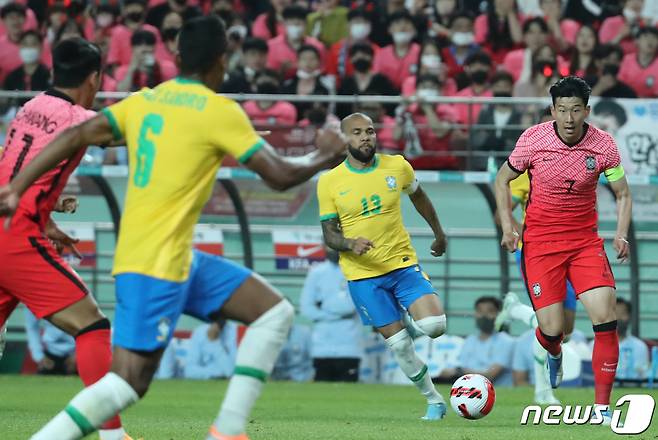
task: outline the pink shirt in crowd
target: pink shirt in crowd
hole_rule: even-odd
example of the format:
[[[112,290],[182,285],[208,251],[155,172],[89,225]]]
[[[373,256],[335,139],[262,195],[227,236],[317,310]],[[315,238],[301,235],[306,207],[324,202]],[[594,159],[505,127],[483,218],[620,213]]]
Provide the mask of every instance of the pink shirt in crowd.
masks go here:
[[[19,67],[23,64],[19,54],[20,46],[16,43],[10,41],[8,35],[2,35],[0,38],[0,84],[3,84],[6,76],[12,71]],[[52,65],[52,61],[50,45],[44,40],[42,47],[42,51],[41,62],[50,68]]]
[[[462,124],[470,125],[477,122],[482,106],[482,104],[463,104],[457,103],[453,105],[457,119]],[[467,98],[474,97],[492,97],[493,95],[492,90],[486,90],[480,95],[476,95],[471,87],[467,87],[458,92],[455,96]]]
[[[257,17],[252,25],[252,29],[251,30],[252,36],[266,40],[270,40],[274,37],[271,33],[267,26],[267,14],[263,13],[258,16]],[[277,32],[277,36],[284,35],[285,33],[285,27],[283,23],[277,22],[276,26]]]
[[[243,108],[254,125],[263,124],[269,125],[280,124],[294,125],[297,120],[297,111],[294,105],[286,101],[277,101],[274,105],[267,109],[263,109],[258,106],[257,102],[252,100],[244,103]]]
[[[297,55],[296,50],[289,45],[283,34],[268,41],[268,52],[267,67],[278,71],[282,70],[284,63],[288,62],[290,65],[284,74],[287,79],[293,77],[297,69]],[[321,66],[324,66],[325,53],[325,49],[322,43],[317,39],[310,37],[305,37],[303,44],[311,45],[317,48],[320,53],[321,59]]]
[[[513,77],[515,82],[520,80],[524,81],[528,81],[532,72],[531,59],[531,54],[525,49],[516,49],[507,54],[503,62],[503,70],[509,72]],[[567,76],[569,71],[569,63],[562,57],[558,55],[557,62],[558,70],[562,76]]]
[[[417,43],[412,43],[407,52],[401,59],[395,53],[394,45],[389,45],[379,50],[374,58],[373,67],[373,71],[386,75],[396,88],[400,89],[404,81],[410,76],[414,74],[420,51],[420,47]]]
[[[130,64],[132,53],[132,49],[130,41],[133,33],[130,29],[123,25],[117,25],[112,30],[111,38],[106,63],[109,65],[115,64],[122,65],[126,65]],[[156,58],[160,58],[166,50],[161,41],[159,31],[154,27],[148,24],[143,24],[142,29],[154,33],[156,40],[156,46],[155,51]]]
[[[404,96],[410,96],[415,94],[417,89],[416,84],[416,76],[410,76],[402,83],[401,94]],[[456,95],[457,91],[457,86],[455,81],[451,78],[447,78],[442,87],[440,92],[442,96],[452,96]]]
[[[625,24],[625,18],[621,15],[610,17],[604,20],[599,30],[599,37],[600,43],[609,43],[619,32]],[[635,53],[637,49],[634,40],[630,34],[619,43],[625,54]]]
[[[444,155],[451,150],[451,132],[439,138],[434,133],[428,123],[427,117],[421,109],[416,109],[412,117],[417,129],[420,142],[425,154],[409,160],[410,164],[417,169],[456,169],[458,166],[457,158],[451,155]],[[441,121],[445,121],[453,123],[458,122],[458,117],[453,106],[438,104],[435,109],[437,116]],[[436,153],[445,153],[440,155]]]
[[[658,96],[658,56],[646,69],[639,65],[636,54],[629,54],[624,56],[620,68],[618,79],[633,88],[639,98],[652,98]]]
[[[395,118],[385,115],[381,119],[379,123],[376,124],[377,128],[376,130],[377,134],[377,145],[383,149],[402,152],[402,145],[394,139],[394,131],[396,126],[396,122]]]

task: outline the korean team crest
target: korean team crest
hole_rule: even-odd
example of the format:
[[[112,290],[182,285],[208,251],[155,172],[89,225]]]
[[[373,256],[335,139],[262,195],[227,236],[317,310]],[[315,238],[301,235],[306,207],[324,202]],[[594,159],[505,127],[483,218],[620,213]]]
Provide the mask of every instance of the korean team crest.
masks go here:
[[[535,297],[539,297],[541,294],[541,287],[539,283],[536,283],[532,285],[533,291]]]
[[[587,171],[594,171],[596,168],[596,160],[595,156],[586,156],[585,161],[585,163]]]
[[[389,189],[393,190],[397,188],[397,182],[395,177],[393,176],[388,176],[384,179],[386,179],[387,187],[388,185]]]

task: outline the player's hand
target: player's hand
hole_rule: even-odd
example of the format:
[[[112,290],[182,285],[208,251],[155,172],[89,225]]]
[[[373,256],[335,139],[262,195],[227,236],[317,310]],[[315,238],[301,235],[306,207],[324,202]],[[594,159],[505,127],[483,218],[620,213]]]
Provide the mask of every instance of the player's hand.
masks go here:
[[[629,255],[630,247],[629,243],[625,237],[616,236],[613,242],[613,246],[617,252],[617,259],[622,263],[628,259]]]
[[[5,229],[9,229],[10,224],[11,220],[11,216],[16,210],[18,206],[19,202],[19,195],[14,191],[10,185],[5,185],[7,186],[0,187],[0,217],[7,217],[4,225]]]
[[[362,237],[360,237],[355,239],[350,242],[350,248],[354,253],[358,255],[362,255],[366,253],[371,249],[375,247],[373,243],[369,240]]]
[[[519,239],[520,239],[519,234],[515,228],[511,228],[513,229],[507,231],[503,231],[503,236],[501,242],[501,246],[510,252],[515,252],[518,247]]]
[[[74,238],[61,231],[51,219],[45,227],[45,231],[46,237],[50,240],[60,256],[68,247],[77,258],[82,259],[82,256],[75,245],[79,242],[79,239]]]
[[[58,200],[54,208],[54,212],[67,213],[74,213],[79,205],[79,202],[76,196],[61,196]]]
[[[344,134],[337,129],[333,128],[319,129],[316,140],[316,145],[319,151],[322,153],[332,157],[343,157],[346,153],[346,148],[348,141]]]
[[[52,370],[55,366],[55,364],[53,360],[47,356],[43,356],[45,357],[37,364],[37,368],[39,372],[48,372]]]
[[[447,247],[447,239],[445,234],[440,234],[442,235],[437,236],[433,242],[431,246],[431,255],[435,257],[439,257],[444,254]]]

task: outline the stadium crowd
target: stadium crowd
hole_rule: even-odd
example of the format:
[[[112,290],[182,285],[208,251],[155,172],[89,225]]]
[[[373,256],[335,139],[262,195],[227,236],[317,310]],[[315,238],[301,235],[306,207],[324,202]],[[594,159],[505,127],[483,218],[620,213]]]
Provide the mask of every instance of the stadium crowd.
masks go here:
[[[464,150],[507,153],[522,130],[539,119],[541,108],[499,103],[495,105],[427,103],[429,97],[546,97],[547,87],[560,77],[572,74],[584,77],[593,89],[593,96],[609,98],[658,97],[658,27],[658,4],[649,1],[573,0],[269,0],[57,0],[41,1],[21,0],[6,3],[0,11],[0,82],[6,90],[45,90],[50,83],[51,48],[63,39],[79,35],[101,46],[105,67],[101,90],[127,92],[152,87],[177,75],[175,57],[177,33],[185,21],[202,14],[217,14],[226,22],[229,37],[228,74],[220,92],[303,95],[385,95],[409,97],[402,106],[367,102],[333,104],[276,100],[247,100],[242,107],[258,127],[319,127],[357,110],[369,115],[377,124],[380,150],[403,153],[417,169],[465,169]],[[4,119],[9,121],[23,100],[3,102]],[[486,169],[486,153],[467,164],[472,169]],[[106,164],[125,163],[125,157],[114,155],[101,158]],[[477,123],[477,132],[468,129]]]

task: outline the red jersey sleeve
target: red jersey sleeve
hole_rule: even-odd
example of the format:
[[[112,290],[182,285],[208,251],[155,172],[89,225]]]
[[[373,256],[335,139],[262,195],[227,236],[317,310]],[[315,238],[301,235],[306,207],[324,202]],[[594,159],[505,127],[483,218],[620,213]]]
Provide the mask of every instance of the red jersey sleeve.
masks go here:
[[[614,139],[610,134],[606,134],[606,147],[604,157],[603,171],[619,166],[621,162],[621,159],[618,148]]]
[[[527,170],[530,166],[532,152],[529,140],[528,129],[522,133],[518,140],[514,149],[508,159],[508,164],[512,169],[520,174]]]

